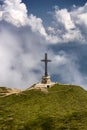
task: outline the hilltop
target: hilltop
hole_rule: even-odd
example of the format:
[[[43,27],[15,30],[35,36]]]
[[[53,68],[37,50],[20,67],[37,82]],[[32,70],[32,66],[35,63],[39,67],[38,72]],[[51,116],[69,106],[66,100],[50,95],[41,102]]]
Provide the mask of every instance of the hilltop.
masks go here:
[[[48,93],[42,92],[40,89],[36,90],[38,89],[27,90],[17,94],[13,94],[5,97],[0,97],[0,130],[87,130],[87,91],[86,91],[82,88],[78,86],[70,85],[63,85],[57,84],[50,88],[47,88]]]

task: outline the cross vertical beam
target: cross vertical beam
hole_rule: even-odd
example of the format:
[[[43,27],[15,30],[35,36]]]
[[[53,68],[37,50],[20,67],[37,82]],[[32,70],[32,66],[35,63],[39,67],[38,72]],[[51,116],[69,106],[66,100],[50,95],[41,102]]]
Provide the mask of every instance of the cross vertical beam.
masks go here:
[[[48,75],[48,66],[47,66],[49,61],[50,62],[52,61],[48,59],[47,54],[46,52],[45,54],[45,59],[41,60],[41,61],[45,63],[45,77],[49,76]]]

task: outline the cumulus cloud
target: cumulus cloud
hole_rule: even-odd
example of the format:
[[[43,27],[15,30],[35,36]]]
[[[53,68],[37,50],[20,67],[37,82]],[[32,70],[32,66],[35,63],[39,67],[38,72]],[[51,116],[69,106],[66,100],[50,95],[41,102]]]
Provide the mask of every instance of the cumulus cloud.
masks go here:
[[[84,43],[85,44],[87,39],[87,35],[86,37],[87,31],[87,19],[86,21],[87,15],[87,2],[84,6],[80,7],[76,7],[71,10],[65,9],[67,8],[63,9],[56,8],[53,16],[54,18],[54,22],[52,22],[56,25],[54,27],[54,24],[51,30],[49,30],[49,28],[51,28],[50,26],[48,29],[49,31],[49,35],[51,32],[51,35],[49,39],[54,43],[63,43],[74,42],[78,42],[82,44]],[[52,37],[55,37],[55,40],[52,41]],[[52,31],[53,29],[53,33],[52,35]]]
[[[4,0],[4,4],[1,6],[0,7],[0,21],[4,20],[5,21],[14,25],[18,27],[25,26],[29,26],[33,32],[36,32],[43,36],[48,43],[65,43],[74,41],[75,42],[85,43],[86,42],[86,38],[85,34],[83,35],[82,25],[84,29],[86,33],[87,24],[86,19],[87,15],[86,11],[87,7],[87,5],[86,3],[83,7],[79,7],[74,9],[70,11],[69,11],[66,9],[60,9],[56,8],[54,14],[55,21],[54,19],[55,27],[53,24],[53,27],[48,27],[48,29],[45,29],[44,25],[43,27],[43,22],[41,18],[38,18],[32,14],[28,14],[28,12],[25,4],[20,0],[14,0],[16,1],[10,0]],[[84,24],[84,26],[83,25],[82,24]]]
[[[67,9],[62,9],[60,10],[55,10],[55,16],[58,23],[60,23],[60,25],[61,25],[65,28],[63,29],[69,30],[75,28],[75,25],[72,20],[70,14]]]
[[[28,15],[27,13],[27,9],[24,3],[21,3],[21,0],[14,0],[16,1],[10,0],[3,0],[4,4],[1,6],[0,7],[0,44],[0,77],[1,77],[0,81],[0,85],[11,87],[17,87],[24,88],[29,86],[35,82],[37,82],[41,76],[42,68],[39,63],[41,58],[41,53],[45,51],[46,50],[46,46],[42,43],[46,42],[44,41],[44,37],[46,36],[45,30],[42,24],[42,20],[39,18],[38,18],[32,14]]]
[[[41,76],[42,71],[42,67],[40,61],[41,58],[42,60],[42,52],[45,52],[46,48],[43,43],[44,41],[39,35],[34,33],[28,27],[26,30],[26,27],[22,28],[15,28],[12,26],[3,24],[1,25],[0,26],[1,30],[0,31],[0,67],[0,87],[1,85],[5,86],[12,87],[24,88],[29,86],[34,83],[39,81]],[[35,73],[36,72],[38,73]]]
[[[82,24],[86,26],[87,28],[87,19],[86,21],[87,15],[87,2],[84,6],[77,8],[73,9],[73,12],[72,10],[71,14],[74,19],[76,19],[75,23],[78,25],[82,25]]]
[[[32,30],[32,31],[37,32],[38,32],[42,35],[46,37],[47,37],[47,34],[44,27],[43,28],[42,20],[39,18],[38,18],[35,16],[31,14],[29,17],[28,21],[28,25],[30,25]]]
[[[43,53],[48,51],[49,49],[49,54],[55,62],[53,62],[53,66],[50,70],[51,74],[57,74],[59,73],[62,79],[62,81],[69,83],[73,83],[86,86],[85,85],[83,76],[80,72],[78,66],[75,62],[76,59],[69,56],[64,53],[62,54],[56,55],[54,49],[50,49],[50,44],[65,43],[73,41],[78,41],[81,43],[85,43],[85,33],[82,33],[82,29],[81,31],[83,21],[85,21],[84,15],[86,16],[85,12],[86,10],[86,5],[82,7],[71,10],[73,11],[69,11],[66,9],[60,9],[62,10],[57,9],[55,10],[54,15],[55,19],[54,20],[55,26],[44,28],[42,19],[37,17],[32,14],[28,14],[28,12],[25,4],[20,0],[4,0],[2,5],[0,7],[0,78],[0,86],[4,86],[21,88],[25,88],[29,86],[34,83],[39,81],[44,72],[43,68],[44,68],[42,64],[40,63],[40,59],[44,56]],[[84,26],[86,32],[86,23]],[[73,60],[73,65],[72,63]]]
[[[40,18],[38,18],[32,14],[28,15],[27,9],[25,4],[21,2],[23,1],[19,0],[14,0],[16,1],[10,0],[4,0],[4,4],[0,7],[0,21],[4,20],[5,21],[14,25],[18,27],[25,26],[30,26],[32,30],[32,31],[37,32],[38,32],[42,35],[45,36],[47,35],[43,26],[42,21]]]
[[[25,25],[27,21],[27,10],[25,4],[21,3],[21,0],[14,0],[16,1],[10,0],[4,0],[4,4],[2,5],[1,9],[0,13],[1,11],[0,19],[3,20],[4,20],[17,26]]]
[[[54,66],[54,68],[52,67],[50,71],[52,72],[50,73],[53,73],[59,76],[60,76],[60,79],[61,77],[63,83],[68,84],[73,84],[83,86],[86,90],[87,88],[87,83],[86,79],[87,77],[83,75],[80,71],[80,66],[78,64],[78,59],[75,55],[75,58],[74,55],[70,55],[64,52],[65,51],[60,51],[59,54],[53,57],[53,61],[52,66]]]

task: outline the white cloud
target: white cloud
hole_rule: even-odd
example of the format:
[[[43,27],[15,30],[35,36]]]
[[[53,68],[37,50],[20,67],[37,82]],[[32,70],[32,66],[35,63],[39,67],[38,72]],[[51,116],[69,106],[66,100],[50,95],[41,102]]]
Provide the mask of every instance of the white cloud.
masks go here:
[[[44,52],[48,51],[48,46],[51,42],[51,44],[64,43],[75,41],[82,43],[85,43],[84,35],[83,34],[81,28],[83,26],[85,25],[85,31],[86,29],[86,22],[85,18],[86,14],[85,12],[86,8],[86,5],[84,6],[71,11],[66,10],[68,9],[56,10],[55,13],[55,22],[56,26],[48,27],[47,32],[43,25],[43,22],[41,18],[38,18],[32,14],[28,15],[27,9],[24,3],[21,2],[21,0],[4,0],[4,5],[0,6],[0,59],[0,85],[12,87],[23,88],[27,87],[34,83],[39,81],[43,73],[43,65],[39,62],[42,57]],[[75,59],[70,57],[64,53],[65,54],[59,55],[61,54],[57,55],[54,54],[54,50],[50,50],[49,53],[50,56],[54,57],[54,61],[55,61],[51,69],[51,73],[58,74],[60,74],[62,79],[65,82],[69,83],[73,83],[85,86],[85,79],[83,75],[79,72],[79,69],[76,63],[75,64]],[[83,20],[85,24],[83,25]],[[82,15],[85,14],[85,16]],[[78,16],[76,15],[79,14]],[[1,22],[4,21],[6,22]]]
[[[75,25],[72,20],[70,14],[67,9],[62,9],[60,10],[55,10],[55,16],[58,23],[59,24],[63,26],[66,30],[69,30],[75,28]]]
[[[72,11],[71,12],[71,17],[73,18],[74,22],[78,28],[79,27],[81,30],[83,27],[84,31],[86,31],[87,29],[87,2],[84,6],[77,8],[76,8]],[[83,31],[83,30],[82,30],[82,31]]]
[[[28,14],[26,6],[21,0],[14,0],[16,1],[10,0],[4,0],[4,4],[0,7],[0,20],[3,20],[14,25],[18,27],[25,26],[30,26],[33,32],[39,32],[41,35],[46,37],[46,34],[47,36],[44,26],[43,28],[42,20],[39,18],[38,18],[32,14],[31,13],[28,17]]]
[[[4,0],[4,5],[3,3],[2,7],[1,11],[0,11],[2,15],[1,18],[1,19],[13,24],[17,26],[22,26],[26,24],[27,18],[27,10],[25,4],[21,3],[21,0],[14,0],[16,1],[10,0]]]
[[[53,59],[54,63],[53,61],[52,66],[54,66],[54,68],[52,67],[50,71],[52,72],[50,73],[56,74],[60,76],[62,80],[62,82],[69,84],[73,84],[83,86],[86,90],[87,88],[87,83],[86,79],[87,77],[86,77],[80,72],[78,62],[77,64],[78,58],[76,57],[73,56],[75,55],[69,55],[62,51],[60,51],[58,55],[54,56]]]
[[[51,41],[54,36],[55,38],[56,39],[51,42],[54,43],[62,43],[75,42],[79,42],[81,44],[85,44],[87,40],[87,19],[86,21],[87,17],[87,2],[84,6],[80,7],[76,7],[70,11],[67,10],[69,9],[60,9],[56,8],[54,14],[54,18],[55,18],[53,23],[55,23],[55,27],[53,24],[53,30],[55,30],[55,34],[52,34],[52,30],[48,30],[50,31],[49,34],[51,33],[50,37],[51,36],[50,38],[48,35],[48,37],[50,40]]]
[[[54,20],[55,26],[53,24],[53,27],[48,27],[48,29],[46,29],[44,28],[42,19],[40,18],[38,18],[32,14],[29,14],[28,16],[28,12],[25,4],[20,0],[14,0],[16,1],[10,0],[4,0],[4,4],[0,7],[0,20],[4,20],[18,27],[25,26],[29,26],[33,32],[36,32],[43,36],[49,44],[52,43],[54,44],[59,43],[75,42],[84,43],[86,42],[86,37],[84,33],[83,35],[82,28],[82,27],[86,28],[84,29],[86,32],[87,24],[86,18],[87,16],[86,9],[87,11],[87,5],[86,3],[83,7],[79,7],[74,9],[70,11],[66,10],[68,9],[64,9],[58,10],[60,9],[56,8],[54,13],[55,21]],[[47,30],[47,32],[45,31]]]
[[[27,30],[26,32],[26,27],[22,29],[20,28],[9,27],[10,25],[8,26],[4,24],[5,25],[0,25],[1,30],[0,31],[0,42],[1,40],[0,47],[0,82],[0,86],[5,86],[12,87],[23,88],[27,87],[36,82],[38,82],[41,76],[42,68],[40,61],[41,58],[42,60],[42,56],[46,49],[46,47],[42,43],[44,42],[42,38],[39,37],[41,36],[34,33],[33,34],[28,26]],[[34,70],[40,71],[38,72],[40,73],[35,73]],[[20,32],[22,33],[19,33]]]
[[[32,31],[37,32],[38,32],[42,35],[46,37],[47,36],[44,26],[43,28],[42,20],[39,18],[38,18],[35,16],[31,14],[29,17],[28,21],[28,25],[30,25],[32,30]]]

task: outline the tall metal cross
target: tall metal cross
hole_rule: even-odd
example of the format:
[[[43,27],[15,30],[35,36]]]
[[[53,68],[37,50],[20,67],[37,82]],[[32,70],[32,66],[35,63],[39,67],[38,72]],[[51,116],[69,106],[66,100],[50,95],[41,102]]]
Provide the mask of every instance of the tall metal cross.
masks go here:
[[[44,59],[40,61],[45,62],[45,76],[48,76],[48,67],[47,66],[48,62],[50,62],[52,61],[48,59],[47,54],[46,52],[45,55],[45,59]]]

